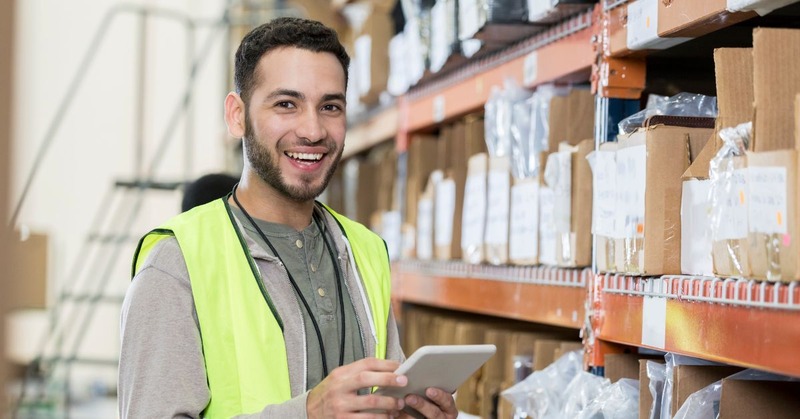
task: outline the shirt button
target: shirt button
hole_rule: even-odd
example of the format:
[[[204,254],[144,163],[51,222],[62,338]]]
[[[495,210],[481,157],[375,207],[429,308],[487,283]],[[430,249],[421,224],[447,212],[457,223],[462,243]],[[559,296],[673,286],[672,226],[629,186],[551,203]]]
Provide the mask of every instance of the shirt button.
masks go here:
[[[316,270],[317,270],[315,265],[313,264],[312,263],[310,267],[312,272],[316,272]]]
[[[295,243],[297,247],[297,248],[301,248],[303,247],[303,243],[302,241],[298,239]]]
[[[326,296],[324,295],[326,294],[324,289],[322,288],[318,288],[318,294],[322,297]]]

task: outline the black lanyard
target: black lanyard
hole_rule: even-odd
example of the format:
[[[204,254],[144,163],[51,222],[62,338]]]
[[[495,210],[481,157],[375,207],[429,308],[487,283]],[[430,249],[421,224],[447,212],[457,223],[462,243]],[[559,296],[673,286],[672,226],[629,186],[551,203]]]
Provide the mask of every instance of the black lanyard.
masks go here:
[[[327,363],[325,348],[321,334],[320,328],[308,303],[302,293],[288,268],[280,256],[275,248],[261,229],[239,201],[236,194],[238,183],[233,189],[232,194],[234,201],[239,208],[269,247],[273,253],[279,260],[286,271],[291,284],[310,318],[318,340],[322,360],[323,378],[329,374]],[[330,242],[329,234],[328,230],[323,228],[316,214],[312,213],[312,218],[323,236],[326,248],[330,257],[335,271],[340,311],[341,323],[341,330],[340,353],[338,366],[344,365],[345,340],[346,336],[345,327],[345,317],[342,284],[342,280],[339,266],[332,250],[334,247]]]

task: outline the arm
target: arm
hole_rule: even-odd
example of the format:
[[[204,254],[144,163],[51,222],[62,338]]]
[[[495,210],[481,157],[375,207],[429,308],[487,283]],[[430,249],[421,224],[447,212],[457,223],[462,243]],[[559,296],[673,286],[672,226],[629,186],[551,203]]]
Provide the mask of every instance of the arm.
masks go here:
[[[135,277],[126,295],[121,314],[121,346],[119,376],[119,412],[122,419],[151,418],[200,418],[210,399],[198,322],[193,300],[190,281],[180,249],[176,240],[172,238],[163,240],[150,254],[142,269]],[[237,416],[241,419],[305,417],[307,392],[281,404],[267,406],[259,413]]]

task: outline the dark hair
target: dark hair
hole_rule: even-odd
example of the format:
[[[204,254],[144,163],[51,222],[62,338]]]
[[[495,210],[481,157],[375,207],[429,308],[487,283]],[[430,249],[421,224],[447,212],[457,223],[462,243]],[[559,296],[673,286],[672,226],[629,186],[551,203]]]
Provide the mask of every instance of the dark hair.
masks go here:
[[[347,84],[348,70],[350,59],[334,30],[316,21],[298,18],[284,17],[275,19],[252,30],[244,37],[236,53],[235,60],[235,71],[234,80],[236,89],[244,102],[248,104],[256,78],[255,71],[260,58],[268,52],[283,47],[293,47],[315,52],[328,52],[333,54],[341,63],[345,76],[345,85]]]
[[[208,174],[201,177],[192,182],[186,184],[185,187],[181,207],[183,212],[226,196],[233,188],[240,179],[226,174],[218,173],[213,174]]]

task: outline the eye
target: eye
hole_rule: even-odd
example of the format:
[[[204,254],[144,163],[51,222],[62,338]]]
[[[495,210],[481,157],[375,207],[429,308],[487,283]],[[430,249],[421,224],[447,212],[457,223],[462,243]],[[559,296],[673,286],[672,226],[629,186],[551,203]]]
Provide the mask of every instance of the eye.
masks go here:
[[[322,106],[322,110],[328,112],[338,112],[342,110],[341,106],[337,104],[327,104]]]
[[[294,109],[296,107],[295,104],[289,101],[282,101],[277,103],[276,102],[276,106],[282,108],[290,109]]]

